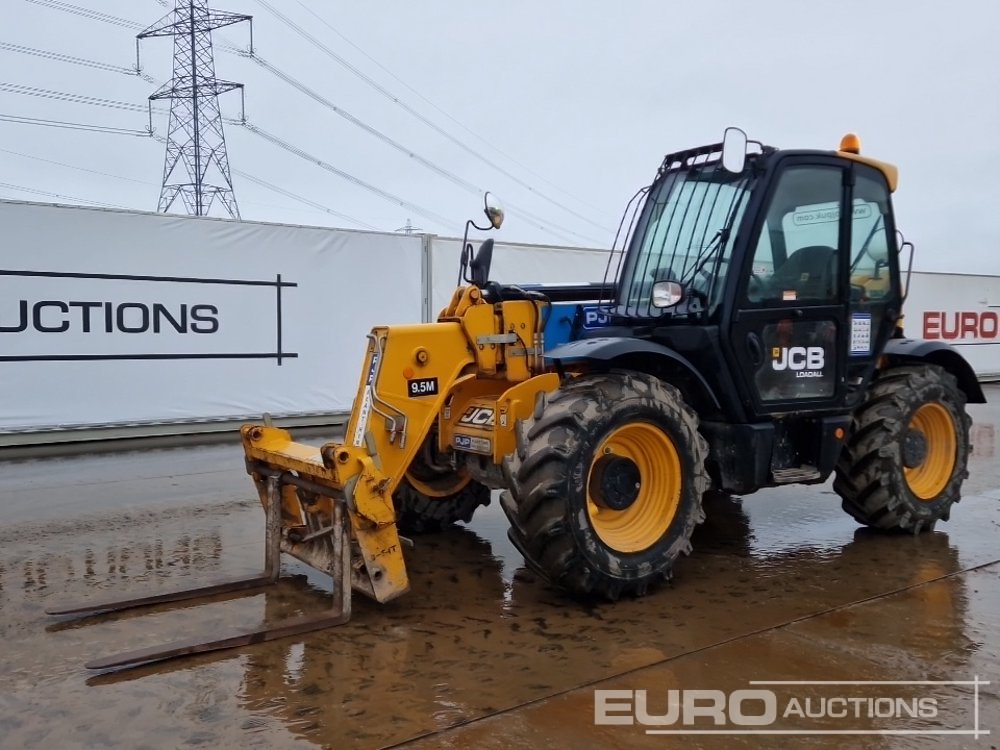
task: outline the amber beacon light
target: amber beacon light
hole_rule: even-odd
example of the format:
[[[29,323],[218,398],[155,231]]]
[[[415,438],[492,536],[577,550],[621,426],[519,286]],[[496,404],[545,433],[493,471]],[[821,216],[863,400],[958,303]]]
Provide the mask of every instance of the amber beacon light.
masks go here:
[[[839,150],[848,153],[859,154],[861,150],[861,142],[859,136],[854,133],[847,133],[841,140]]]

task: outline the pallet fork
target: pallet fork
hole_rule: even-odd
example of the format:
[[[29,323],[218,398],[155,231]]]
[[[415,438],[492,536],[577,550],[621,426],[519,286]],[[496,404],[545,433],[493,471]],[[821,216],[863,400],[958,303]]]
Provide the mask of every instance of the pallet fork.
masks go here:
[[[194,588],[140,597],[80,603],[47,609],[46,613],[52,615],[93,615],[127,610],[164,603],[184,601],[220,594],[258,589],[275,583],[279,578],[281,553],[285,552],[330,575],[333,581],[332,603],[325,613],[292,618],[272,625],[230,632],[210,639],[192,638],[117,654],[87,662],[85,667],[96,670],[129,668],[183,656],[232,648],[320,630],[347,622],[351,615],[352,575],[351,554],[351,526],[343,497],[332,497],[329,488],[302,479],[292,473],[270,470],[262,466],[252,466],[253,470],[262,477],[265,488],[262,499],[266,517],[264,571],[258,576],[222,579]],[[300,497],[298,491],[286,492],[286,488],[302,490],[309,498],[321,493],[332,500],[332,519],[320,527],[319,518],[303,504],[302,515],[307,525],[297,533],[283,533],[282,514],[283,498]]]

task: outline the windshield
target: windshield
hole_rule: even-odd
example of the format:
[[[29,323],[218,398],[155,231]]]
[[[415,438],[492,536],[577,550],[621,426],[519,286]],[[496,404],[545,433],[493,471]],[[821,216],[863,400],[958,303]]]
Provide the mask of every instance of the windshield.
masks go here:
[[[726,172],[717,162],[667,172],[651,189],[630,244],[619,288],[618,311],[627,316],[652,317],[665,312],[651,305],[652,284],[659,281],[679,281],[687,293],[701,296],[710,313],[721,297],[735,231],[747,203],[749,170],[739,175]]]

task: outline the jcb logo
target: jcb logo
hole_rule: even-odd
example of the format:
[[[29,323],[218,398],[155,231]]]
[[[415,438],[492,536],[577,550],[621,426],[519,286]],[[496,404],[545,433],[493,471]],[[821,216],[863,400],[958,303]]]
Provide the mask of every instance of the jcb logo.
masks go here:
[[[459,420],[459,424],[470,425],[481,427],[493,427],[495,418],[493,410],[489,408],[473,406],[468,408]]]
[[[825,353],[823,347],[773,347],[772,352],[772,368],[777,371],[789,370],[796,371],[813,371],[822,370],[825,365]]]

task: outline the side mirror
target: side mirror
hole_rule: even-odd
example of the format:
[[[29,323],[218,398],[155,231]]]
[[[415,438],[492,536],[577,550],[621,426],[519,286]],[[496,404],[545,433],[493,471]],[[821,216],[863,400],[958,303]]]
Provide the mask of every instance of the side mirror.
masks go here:
[[[498,199],[490,192],[486,192],[484,196],[484,211],[489,221],[490,225],[493,229],[499,229],[504,221],[505,215],[503,208]]]
[[[459,271],[457,283],[460,287],[463,281],[482,287],[488,281],[493,247],[493,240],[489,239],[483,242],[473,259],[471,245],[468,241],[469,227],[482,231],[497,229],[502,225],[504,218],[504,211],[499,201],[489,192],[485,192],[484,197],[484,212],[490,223],[485,226],[476,225],[473,219],[467,219],[463,236]],[[471,276],[467,275],[471,268]]]
[[[492,238],[488,238],[482,243],[470,264],[471,278],[471,283],[476,286],[481,288],[485,286],[489,279],[494,241]]]
[[[658,308],[666,308],[674,306],[683,300],[683,288],[681,284],[675,281],[661,281],[654,283],[652,290],[652,306]]]
[[[728,127],[724,133],[721,161],[723,169],[733,174],[741,174],[745,168],[748,139],[744,131],[735,127]]]

